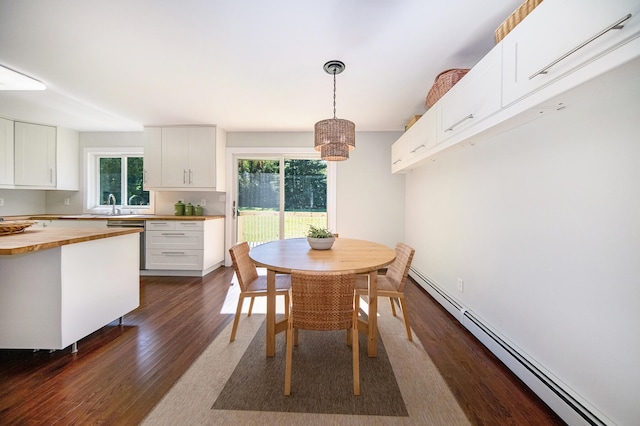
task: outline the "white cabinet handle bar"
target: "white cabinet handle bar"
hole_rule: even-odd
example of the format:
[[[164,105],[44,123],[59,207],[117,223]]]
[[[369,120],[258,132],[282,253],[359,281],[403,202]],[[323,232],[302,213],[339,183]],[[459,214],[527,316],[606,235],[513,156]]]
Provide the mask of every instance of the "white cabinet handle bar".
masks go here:
[[[627,15],[607,27],[592,37],[571,50],[541,69],[530,76],[529,79],[530,80],[537,76],[541,74],[546,74],[548,69],[570,56],[574,53],[592,42],[606,33],[611,30],[617,29],[621,29],[624,27],[623,23],[632,17],[632,14],[627,14]]]
[[[465,121],[469,119],[473,119],[474,118],[473,114],[469,114],[459,121],[454,124],[450,127],[445,130],[445,132],[451,131],[456,127]]]
[[[422,144],[420,145],[414,149],[410,151],[410,153],[414,153],[420,149],[426,146],[424,145],[426,144]]]

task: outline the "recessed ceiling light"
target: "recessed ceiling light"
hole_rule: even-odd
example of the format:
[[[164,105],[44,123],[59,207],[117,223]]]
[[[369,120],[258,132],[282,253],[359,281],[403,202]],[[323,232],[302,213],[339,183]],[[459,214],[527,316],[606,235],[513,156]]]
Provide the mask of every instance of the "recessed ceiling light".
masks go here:
[[[0,90],[44,90],[46,89],[45,85],[41,82],[21,73],[0,65]]]

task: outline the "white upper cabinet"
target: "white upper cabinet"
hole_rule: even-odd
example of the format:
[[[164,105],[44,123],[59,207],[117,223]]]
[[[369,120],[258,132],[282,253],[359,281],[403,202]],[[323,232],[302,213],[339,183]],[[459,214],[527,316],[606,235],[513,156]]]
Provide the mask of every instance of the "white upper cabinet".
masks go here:
[[[56,150],[56,189],[61,190],[80,190],[79,161],[79,133],[75,130],[57,127]]]
[[[407,144],[405,139],[400,138],[392,145],[391,152],[391,160],[392,174],[403,169],[406,158],[407,148]]]
[[[502,40],[503,50],[503,90],[502,105],[506,106],[572,72],[592,61],[629,42],[640,35],[640,2],[636,0],[547,0],[542,3]]]
[[[453,146],[466,142],[473,143],[485,135],[498,133],[562,109],[570,103],[571,92],[597,77],[640,57],[640,0],[546,0],[538,6],[480,61],[419,120],[395,142],[405,147],[392,147],[392,173],[404,172],[422,165],[424,161]],[[436,144],[430,143],[435,130]]]
[[[162,164],[161,160],[162,152],[162,129],[159,127],[146,127],[144,130],[144,153],[143,186],[145,190],[161,187],[161,170]]]
[[[461,131],[476,124],[489,115],[499,110],[501,106],[501,50],[494,48],[434,105],[438,115],[437,138],[439,143]]]
[[[212,126],[178,126],[174,127],[145,128],[145,188],[159,190],[197,190],[224,191],[224,151],[226,144],[224,130]]]
[[[14,181],[14,122],[6,119],[0,118],[0,188],[5,187],[13,187]]]
[[[55,188],[56,184],[56,127],[19,122],[15,122],[14,131],[14,156],[15,160],[14,179],[15,186],[25,186],[44,189]]]

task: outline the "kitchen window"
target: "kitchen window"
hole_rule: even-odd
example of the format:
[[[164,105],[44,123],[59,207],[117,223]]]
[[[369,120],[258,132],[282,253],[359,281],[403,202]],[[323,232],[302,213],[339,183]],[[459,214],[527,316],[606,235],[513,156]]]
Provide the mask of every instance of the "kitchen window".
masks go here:
[[[143,190],[143,153],[142,148],[86,148],[86,155],[86,190],[86,207],[89,212],[103,213],[114,204],[125,214],[137,213],[150,213],[149,209],[152,204],[153,192]]]

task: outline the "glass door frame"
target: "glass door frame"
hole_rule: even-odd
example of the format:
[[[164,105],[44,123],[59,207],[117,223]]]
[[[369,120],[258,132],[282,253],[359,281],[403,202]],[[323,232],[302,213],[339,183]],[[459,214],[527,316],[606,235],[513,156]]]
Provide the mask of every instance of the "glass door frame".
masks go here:
[[[289,158],[298,159],[320,159],[320,153],[313,148],[288,147],[282,148],[239,147],[226,149],[226,177],[227,191],[225,200],[225,266],[231,265],[228,249],[234,244],[237,238],[236,232],[237,228],[233,208],[238,195],[237,168],[238,159],[259,159],[280,160]],[[336,181],[337,169],[336,162],[327,161],[327,219],[329,228],[337,232],[337,217],[336,213],[337,185]],[[281,181],[281,198],[284,195],[283,187],[285,183]]]

